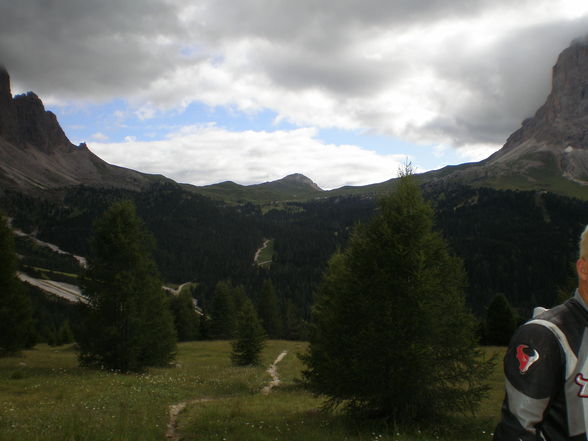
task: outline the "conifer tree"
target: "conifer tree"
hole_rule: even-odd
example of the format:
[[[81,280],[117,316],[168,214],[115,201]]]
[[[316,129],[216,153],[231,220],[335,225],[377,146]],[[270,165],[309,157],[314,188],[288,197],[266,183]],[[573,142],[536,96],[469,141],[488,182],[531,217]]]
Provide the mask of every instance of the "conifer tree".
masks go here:
[[[237,315],[237,320],[235,332],[236,336],[236,340],[232,342],[232,348],[231,359],[233,364],[241,366],[250,365],[257,365],[259,362],[259,358],[262,350],[265,345],[265,333],[251,301],[247,298],[244,302],[240,310]]]
[[[235,300],[233,294],[233,288],[229,283],[222,281],[217,283],[215,290],[210,312],[210,325],[209,329],[211,338],[216,339],[229,339],[234,337],[236,313]]]
[[[515,315],[507,298],[501,292],[493,298],[488,307],[486,315],[486,344],[504,346],[508,344],[517,325]]]
[[[79,339],[80,352],[79,357],[81,364],[123,371],[143,371],[147,366],[165,365],[175,357],[176,338],[173,322],[162,288],[162,284],[151,254],[154,246],[154,241],[136,215],[134,204],[124,201],[113,204],[95,224],[91,245],[92,251],[83,280],[83,292],[91,300],[86,310],[85,325]]]
[[[300,340],[303,338],[304,330],[304,325],[300,313],[299,308],[293,303],[291,299],[287,299],[286,303],[284,315],[284,337],[289,340]]]
[[[205,311],[204,310],[203,315],[200,316],[198,330],[199,334],[199,338],[203,340],[207,340],[211,338],[210,335],[210,320]]]
[[[303,357],[306,367],[304,375],[312,391],[328,397],[330,406],[344,404],[350,409],[363,409],[391,417],[396,421],[431,421],[435,415],[457,411],[470,411],[483,398],[486,387],[481,382],[490,371],[491,363],[481,361],[475,334],[475,320],[465,307],[463,292],[465,278],[461,262],[449,253],[445,241],[433,229],[433,211],[423,198],[417,183],[409,170],[398,181],[394,191],[380,200],[379,210],[370,222],[355,229],[346,250],[332,256],[318,292],[317,302],[314,308],[309,350]]]
[[[262,285],[259,303],[259,316],[260,318],[266,333],[271,338],[276,338],[281,334],[280,329],[281,328],[280,324],[278,304],[276,293],[272,281],[266,278]]]
[[[0,214],[0,357],[13,354],[30,345],[31,340],[35,332],[32,317],[32,310],[30,300],[17,276],[17,259],[14,247],[14,238],[5,218]]]
[[[232,301],[235,317],[234,315],[234,320],[236,320],[236,316],[237,312],[241,310],[248,297],[244,285],[233,286],[229,284],[229,294]]]
[[[193,298],[189,291],[185,290],[177,296],[173,296],[169,300],[170,309],[172,313],[177,334],[178,341],[189,341],[198,339],[199,335],[200,317],[196,312],[194,306]]]
[[[65,320],[61,325],[58,332],[59,345],[68,344],[74,342],[74,337],[73,332],[70,325],[69,320]]]

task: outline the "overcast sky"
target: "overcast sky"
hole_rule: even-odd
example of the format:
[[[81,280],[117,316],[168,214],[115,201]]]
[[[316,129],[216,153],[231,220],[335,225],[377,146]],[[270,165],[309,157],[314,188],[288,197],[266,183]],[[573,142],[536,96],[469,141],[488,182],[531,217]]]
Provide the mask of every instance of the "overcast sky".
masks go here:
[[[532,116],[549,94],[551,70],[559,54],[573,39],[588,34],[588,3],[584,0],[185,0],[0,0],[0,61],[11,73],[13,94],[34,90],[56,115],[73,143],[87,142],[89,148],[108,162],[198,185],[230,180],[246,185],[277,179],[291,173],[303,173],[325,188],[381,182],[395,176],[400,163],[407,158],[421,171],[482,159],[498,149],[526,117]]]

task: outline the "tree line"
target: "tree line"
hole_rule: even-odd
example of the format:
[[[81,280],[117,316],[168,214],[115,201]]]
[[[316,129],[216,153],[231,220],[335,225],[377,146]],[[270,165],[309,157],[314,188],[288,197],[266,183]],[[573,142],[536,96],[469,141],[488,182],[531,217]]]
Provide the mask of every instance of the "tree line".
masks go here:
[[[93,220],[116,200],[129,199],[137,206],[137,212],[157,239],[154,258],[162,276],[168,282],[198,281],[196,296],[204,309],[209,311],[219,280],[243,287],[257,306],[264,281],[270,280],[276,292],[278,312],[282,326],[281,337],[304,338],[305,323],[309,321],[314,297],[330,256],[346,244],[354,224],[369,219],[378,209],[374,198],[364,196],[344,197],[285,204],[267,211],[250,204],[231,206],[190,193],[174,184],[159,184],[142,193],[110,189],[72,188],[61,194],[50,193],[44,201],[9,191],[0,194],[0,203],[19,227],[31,231],[36,229],[42,239],[83,255],[89,253],[88,240]],[[556,303],[560,290],[569,288],[574,276],[571,264],[575,259],[577,237],[588,217],[588,203],[543,192],[503,191],[453,186],[424,188],[424,197],[430,201],[435,211],[435,228],[448,242],[457,255],[462,258],[467,276],[466,301],[483,323],[488,306],[497,293],[503,293],[517,315],[527,318],[535,305],[549,307]],[[273,263],[267,269],[252,265],[253,256],[265,236],[274,239]],[[31,267],[44,265],[53,259],[19,248],[19,254],[26,255]],[[71,264],[64,262],[59,267],[64,268]]]
[[[48,343],[57,345],[71,342],[75,339],[81,365],[125,372],[140,371],[149,366],[165,366],[175,358],[176,341],[186,341],[209,337],[235,339],[232,359],[235,364],[257,364],[266,335],[253,304],[242,287],[234,288],[225,283],[219,283],[210,320],[206,315],[197,313],[194,299],[189,291],[180,292],[178,296],[166,297],[153,256],[155,241],[137,215],[133,203],[127,200],[112,204],[94,224],[87,269],[81,272],[81,289],[89,302],[67,307],[74,318],[74,331],[70,328],[68,315],[60,308],[55,309],[56,302],[49,301],[33,287],[27,296],[26,287],[16,277],[18,265],[12,232],[4,218],[0,216],[0,318],[2,322],[2,336],[0,340],[0,355],[10,355],[22,349],[34,346],[40,337]],[[269,296],[263,295],[270,303],[270,308],[263,309],[269,314],[276,313],[275,295],[268,280]],[[58,329],[54,320],[60,314],[62,321]],[[222,309],[223,298],[230,310]],[[275,335],[276,329],[270,328],[269,335]],[[268,326],[276,322],[266,320]],[[32,298],[36,307],[33,311]]]

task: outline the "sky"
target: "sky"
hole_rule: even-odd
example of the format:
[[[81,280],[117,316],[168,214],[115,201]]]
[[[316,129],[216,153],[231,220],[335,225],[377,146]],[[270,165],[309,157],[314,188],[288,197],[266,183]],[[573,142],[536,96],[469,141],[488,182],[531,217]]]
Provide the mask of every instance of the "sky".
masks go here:
[[[108,162],[148,173],[162,174],[179,182],[206,185],[229,180],[245,185],[275,180],[293,173],[303,173],[325,189],[382,182],[396,176],[400,167],[408,160],[419,173],[453,164],[482,160],[500,148],[526,117],[531,117],[550,92],[551,71],[559,53],[575,39],[588,35],[588,3],[584,0],[83,0],[0,0],[0,61],[11,74],[13,95],[33,90],[56,115],[72,143],[86,142],[91,150]]]

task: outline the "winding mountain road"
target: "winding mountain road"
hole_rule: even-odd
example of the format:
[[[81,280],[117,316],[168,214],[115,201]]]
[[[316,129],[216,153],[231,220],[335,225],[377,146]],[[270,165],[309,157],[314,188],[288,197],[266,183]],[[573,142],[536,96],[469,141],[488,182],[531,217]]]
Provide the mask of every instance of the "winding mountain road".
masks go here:
[[[34,278],[26,274],[18,272],[17,275],[20,280],[29,284],[35,286],[48,293],[62,298],[71,302],[77,302],[88,303],[88,299],[82,294],[80,289],[78,286],[62,282]]]

